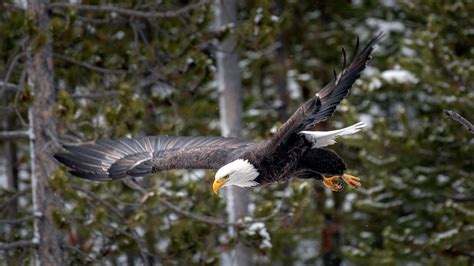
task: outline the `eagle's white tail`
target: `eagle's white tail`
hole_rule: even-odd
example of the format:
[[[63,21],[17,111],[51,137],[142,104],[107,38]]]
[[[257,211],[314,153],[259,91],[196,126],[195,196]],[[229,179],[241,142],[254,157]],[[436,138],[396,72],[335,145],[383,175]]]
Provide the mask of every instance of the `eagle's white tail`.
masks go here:
[[[336,143],[336,137],[346,135],[353,134],[359,131],[366,126],[362,121],[351,126],[337,130],[329,131],[301,131],[300,134],[304,134],[307,139],[313,143],[313,148],[318,148],[330,145]]]

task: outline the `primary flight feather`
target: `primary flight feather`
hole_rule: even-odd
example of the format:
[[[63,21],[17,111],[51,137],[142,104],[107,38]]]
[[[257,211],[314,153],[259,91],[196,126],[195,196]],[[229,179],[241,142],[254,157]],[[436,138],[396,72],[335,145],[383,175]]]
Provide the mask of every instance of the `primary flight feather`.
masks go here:
[[[340,179],[354,187],[360,186],[359,178],[344,173],[347,165],[336,153],[323,147],[334,144],[337,137],[358,132],[365,125],[360,122],[351,126],[337,130],[322,132],[310,130],[318,123],[326,120],[333,114],[337,106],[348,93],[353,84],[357,80],[369,61],[374,45],[381,39],[382,33],[371,39],[362,50],[358,52],[359,40],[349,65],[346,66],[346,57],[344,49],[344,67],[342,72],[338,75],[317,94],[306,102],[280,127],[272,138],[267,141],[250,141],[236,138],[214,137],[175,137],[161,136],[111,140],[100,140],[92,144],[72,145],[64,146],[65,152],[55,153],[55,159],[70,168],[70,173],[79,177],[92,180],[113,180],[128,177],[148,176],[161,171],[176,169],[217,169],[212,191],[217,192],[222,187],[233,185],[244,187],[249,187],[287,180],[292,177],[322,179],[324,185],[335,191],[342,190]]]

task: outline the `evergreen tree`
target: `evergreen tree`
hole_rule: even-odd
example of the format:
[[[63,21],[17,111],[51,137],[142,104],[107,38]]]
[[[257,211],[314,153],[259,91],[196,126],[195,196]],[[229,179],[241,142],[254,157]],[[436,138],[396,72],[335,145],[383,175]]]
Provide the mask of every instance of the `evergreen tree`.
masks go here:
[[[238,240],[256,251],[253,260],[258,263],[279,265],[351,262],[357,264],[472,264],[473,220],[473,135],[459,124],[443,115],[445,109],[457,111],[468,120],[473,121],[473,71],[472,4],[468,1],[443,2],[426,0],[368,1],[239,1],[238,25],[214,29],[212,1],[167,1],[81,1],[80,5],[61,2],[51,2],[49,27],[53,42],[54,80],[57,96],[54,108],[59,133],[54,145],[128,136],[157,135],[220,135],[217,86],[215,82],[217,41],[236,35],[244,98],[244,138],[266,140],[296,108],[333,78],[333,69],[341,71],[343,46],[350,57],[358,35],[362,44],[375,34],[384,30],[385,38],[377,48],[369,67],[330,120],[317,127],[323,130],[339,128],[361,120],[369,124],[367,129],[330,147],[342,155],[348,165],[348,173],[360,176],[364,187],[358,190],[346,189],[340,193],[326,192],[319,181],[300,180],[249,190],[251,219],[242,217],[234,236],[228,235],[225,220],[225,200],[210,193],[212,172],[202,171],[171,171],[158,174],[152,178],[103,183],[89,182],[71,177],[63,168],[55,172],[49,185],[59,198],[59,205],[51,213],[55,226],[67,238],[63,248],[65,263],[217,264],[221,253],[234,247]],[[0,3],[0,89],[3,93],[3,130],[19,130],[17,140],[0,133],[5,150],[16,151],[2,154],[5,168],[0,196],[0,257],[14,263],[34,261],[29,244],[18,248],[4,244],[33,239],[33,228],[29,147],[23,132],[28,123],[28,111],[34,97],[26,79],[27,45],[25,37],[35,32],[31,17],[17,1],[7,0]],[[38,35],[36,48],[43,48],[44,40]],[[22,223],[7,223],[22,218]]]

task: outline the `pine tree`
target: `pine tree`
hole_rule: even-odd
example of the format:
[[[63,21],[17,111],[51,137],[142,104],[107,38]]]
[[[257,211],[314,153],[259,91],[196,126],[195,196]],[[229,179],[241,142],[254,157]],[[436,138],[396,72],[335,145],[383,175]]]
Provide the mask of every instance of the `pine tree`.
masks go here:
[[[375,18],[380,29],[386,28],[388,34],[378,53],[388,53],[384,63],[375,55],[375,65],[359,84],[360,88],[353,95],[359,99],[351,110],[367,114],[359,117],[368,120],[372,126],[363,139],[352,142],[351,146],[359,147],[357,159],[351,164],[358,165],[359,174],[365,176],[364,189],[346,196],[353,202],[347,216],[351,225],[347,232],[345,253],[352,260],[362,263],[386,264],[416,262],[427,264],[451,263],[468,264],[472,257],[468,243],[472,241],[472,205],[468,196],[472,193],[472,137],[469,132],[443,115],[443,109],[454,109],[472,119],[470,112],[473,108],[472,79],[473,69],[467,66],[471,64],[473,52],[470,48],[469,33],[462,27],[466,23],[472,23],[467,2],[444,3],[421,1],[402,1],[386,10],[391,13],[392,19]]]
[[[256,263],[265,264],[303,264],[352,262],[358,264],[472,264],[473,185],[472,134],[459,124],[443,115],[443,109],[454,110],[473,122],[473,74],[472,5],[467,0],[448,3],[436,1],[339,1],[239,1],[236,27],[213,30],[214,13],[210,2],[140,1],[113,1],[108,4],[82,0],[81,5],[51,2],[49,27],[52,37],[55,88],[58,97],[53,110],[58,119],[58,143],[73,143],[128,136],[155,135],[219,135],[218,93],[216,83],[216,43],[227,38],[232,30],[237,39],[243,93],[244,137],[250,139],[267,139],[291,112],[333,78],[332,70],[341,71],[342,59],[341,45],[350,57],[357,35],[362,45],[377,32],[384,31],[386,36],[374,53],[372,62],[332,118],[316,128],[322,130],[342,127],[361,120],[370,124],[367,129],[332,146],[346,161],[349,173],[360,176],[364,186],[358,190],[346,189],[340,193],[326,191],[319,181],[298,180],[249,191],[249,210],[253,219],[268,217],[262,223],[245,217],[246,222],[236,227],[236,238],[228,236],[224,219],[225,202],[210,193],[212,173],[203,171],[169,171],[150,178],[106,183],[89,182],[71,177],[63,168],[55,172],[49,185],[59,197],[60,206],[50,212],[55,227],[67,238],[63,248],[65,263],[218,264],[220,252],[234,247],[238,240],[254,250]],[[5,91],[2,117],[9,117],[8,133],[1,134],[2,144],[16,143],[18,184],[0,189],[0,257],[13,263],[34,261],[31,242],[17,249],[9,244],[33,238],[33,207],[31,199],[30,158],[24,130],[33,96],[25,76],[25,38],[34,28],[28,13],[15,1],[3,1],[0,26],[0,90]],[[5,226],[5,219],[26,219],[16,226]],[[13,129],[17,135],[20,139],[11,139]],[[10,211],[15,204],[19,206],[16,213]]]

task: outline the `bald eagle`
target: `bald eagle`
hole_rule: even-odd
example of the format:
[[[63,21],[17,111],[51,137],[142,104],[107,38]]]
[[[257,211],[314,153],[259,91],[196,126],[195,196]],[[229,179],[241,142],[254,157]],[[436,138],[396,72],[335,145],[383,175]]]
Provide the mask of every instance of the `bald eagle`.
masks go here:
[[[350,62],[347,66],[344,48],[344,67],[340,75],[334,74],[334,79],[315,95],[301,106],[295,112],[277,131],[268,141],[251,141],[237,138],[215,137],[188,137],[156,136],[100,140],[92,144],[70,145],[64,146],[65,151],[54,155],[57,160],[68,167],[72,175],[86,179],[103,181],[131,177],[149,176],[157,172],[174,169],[217,169],[212,189],[216,193],[220,188],[228,186],[251,187],[287,180],[292,177],[307,179],[312,178],[323,180],[324,185],[334,191],[340,191],[345,183],[357,189],[361,184],[359,178],[346,174],[346,164],[336,153],[323,147],[334,144],[337,137],[356,133],[364,127],[364,123],[360,122],[348,127],[331,131],[312,131],[315,125],[329,118],[334,112],[337,106],[348,93],[353,84],[364,70],[376,43],[381,39],[382,33],[375,37],[359,52],[359,39]]]

